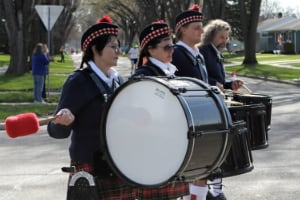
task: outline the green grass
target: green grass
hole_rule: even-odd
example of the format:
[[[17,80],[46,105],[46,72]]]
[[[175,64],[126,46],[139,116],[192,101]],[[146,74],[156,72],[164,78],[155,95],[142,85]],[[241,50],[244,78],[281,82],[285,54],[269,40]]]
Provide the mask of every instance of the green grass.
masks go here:
[[[37,114],[37,116],[44,117],[50,115],[51,115],[54,113],[56,106],[57,105],[49,104],[25,104],[27,105],[10,106],[4,105],[0,105],[0,121],[4,121],[8,116],[13,116],[22,113],[33,112]]]
[[[285,73],[282,73],[282,68],[277,67],[273,67],[269,65],[255,65],[251,66],[249,64],[247,67],[240,65],[238,66],[230,67],[226,67],[226,72],[231,72],[236,71],[238,75],[252,75],[260,77],[269,78],[280,80],[291,80],[296,78],[300,78],[300,70],[292,69],[284,69],[286,70]]]
[[[267,54],[263,54],[258,53],[256,56],[258,63],[257,65],[237,65],[233,67],[226,67],[226,72],[231,72],[236,71],[238,74],[243,75],[249,75],[267,78],[269,78],[281,80],[292,80],[296,78],[300,78],[300,70],[294,69],[290,69],[278,67],[275,67],[270,64],[264,64],[267,63],[274,63],[278,61],[284,60],[288,61],[284,62],[285,65],[290,65],[294,67],[300,67],[300,56],[298,55],[283,55]],[[242,55],[231,55],[225,54],[225,62],[228,63],[236,63],[234,62],[242,63],[244,56]],[[297,62],[289,62],[288,60],[292,60]]]
[[[32,102],[34,101],[33,96],[33,92],[15,91],[17,92],[2,92],[0,96],[0,103],[9,102],[15,103],[22,102]],[[47,102],[51,103],[58,102],[60,95],[60,93],[56,93],[58,94],[52,94],[47,97]]]
[[[67,76],[75,69],[73,65],[73,63],[70,57],[66,55],[65,61],[64,63],[56,62],[50,62],[49,69],[50,86],[50,90],[60,90]],[[19,76],[4,75],[0,75],[0,91],[31,91],[33,88],[33,83],[32,74],[30,73],[26,73],[25,75]],[[55,60],[59,60],[58,56],[57,58],[56,56]],[[48,76],[46,79],[47,83],[48,81]]]
[[[10,56],[5,54],[0,54],[0,67],[9,65]]]
[[[34,104],[0,105],[0,121],[4,121],[6,117],[14,115],[21,113],[32,112],[36,113],[39,116],[46,116],[54,113],[56,107],[56,103],[58,102],[60,95],[59,91],[60,91],[64,82],[69,74],[75,70],[73,63],[69,55],[65,55],[65,63],[57,62],[61,58],[57,55],[54,62],[50,62],[49,69],[50,91],[56,91],[55,95],[51,93],[50,94],[46,101],[53,104]],[[0,75],[0,103],[7,102],[15,103],[20,102],[33,102],[33,79],[31,73],[27,73],[21,76]],[[0,55],[0,66],[8,65],[10,57],[7,55]],[[46,79],[47,89],[48,93],[48,75]]]

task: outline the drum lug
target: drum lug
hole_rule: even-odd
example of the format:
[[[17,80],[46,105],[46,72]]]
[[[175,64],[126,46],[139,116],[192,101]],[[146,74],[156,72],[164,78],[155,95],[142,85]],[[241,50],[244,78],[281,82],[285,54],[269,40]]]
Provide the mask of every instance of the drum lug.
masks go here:
[[[173,94],[178,95],[181,93],[183,93],[187,92],[187,89],[185,88],[171,88],[170,90]]]
[[[188,133],[188,137],[189,139],[193,138],[200,137],[203,135],[203,131],[189,131]]]

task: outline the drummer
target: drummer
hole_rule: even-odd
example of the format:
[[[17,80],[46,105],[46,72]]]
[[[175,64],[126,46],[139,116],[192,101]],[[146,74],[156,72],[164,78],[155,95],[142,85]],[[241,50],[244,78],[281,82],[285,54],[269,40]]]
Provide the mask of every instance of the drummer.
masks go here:
[[[208,77],[203,57],[196,46],[200,41],[201,34],[203,33],[203,27],[202,23],[203,17],[199,5],[195,4],[185,11],[176,16],[175,22],[176,26],[175,31],[177,41],[174,52],[172,62],[178,69],[176,72],[176,76],[196,78],[203,81],[203,82],[208,83]],[[184,200],[189,200],[193,199],[202,200],[206,200],[208,192],[207,179],[202,179],[200,180],[196,180],[189,184],[191,194],[183,197]]]
[[[208,81],[210,85],[217,86],[222,92],[225,89],[230,89],[235,91],[239,89],[243,85],[243,81],[238,79],[234,80],[226,80],[225,77],[224,63],[224,58],[221,52],[226,46],[229,36],[231,29],[230,25],[226,22],[219,19],[210,21],[203,29],[205,30],[201,36],[201,42],[199,48],[199,50],[204,57],[206,67],[208,75]],[[213,180],[210,184],[212,188],[210,190],[208,194],[209,198],[207,199],[226,199],[222,189],[222,179],[218,178]]]
[[[132,200],[136,199],[136,190],[125,185],[122,180],[115,176],[104,159],[100,150],[100,123],[104,105],[106,101],[106,97],[113,93],[116,88],[122,83],[121,79],[117,72],[112,67],[117,65],[117,61],[120,54],[120,49],[118,37],[118,27],[112,21],[108,15],[99,20],[85,31],[81,39],[81,46],[83,53],[81,68],[70,75],[63,86],[61,97],[59,101],[55,115],[56,117],[53,121],[48,124],[48,132],[51,137],[59,139],[67,138],[71,135],[71,141],[69,149],[71,164],[71,168],[64,168],[66,172],[70,172],[70,179],[75,173],[83,171],[97,177],[96,181],[97,189],[86,184],[78,184],[72,187],[68,186],[67,200],[73,200],[83,196],[85,200],[92,199],[121,199]]]
[[[171,35],[169,27],[167,24],[160,20],[149,25],[144,28],[140,34],[139,38],[141,47],[139,59],[137,69],[133,75],[133,77],[141,75],[146,76],[174,76],[174,72],[177,70],[175,66],[170,63],[172,58],[173,50],[173,44]],[[140,199],[158,199],[156,200],[166,199],[166,200],[178,198],[188,194],[189,192],[189,188],[188,183],[180,182],[174,183],[158,188],[139,189],[140,192],[139,197],[144,196]]]
[[[222,54],[222,50],[226,47],[231,29],[230,25],[226,22],[220,19],[210,21],[204,28],[204,32],[201,36],[201,40],[200,44],[199,49],[201,53],[204,57],[206,67],[208,75],[208,80],[209,84],[219,87],[223,92],[225,88],[226,89],[230,89],[235,91],[239,89],[244,83],[243,81],[238,79],[234,80],[226,80],[225,74],[224,63],[224,58]]]

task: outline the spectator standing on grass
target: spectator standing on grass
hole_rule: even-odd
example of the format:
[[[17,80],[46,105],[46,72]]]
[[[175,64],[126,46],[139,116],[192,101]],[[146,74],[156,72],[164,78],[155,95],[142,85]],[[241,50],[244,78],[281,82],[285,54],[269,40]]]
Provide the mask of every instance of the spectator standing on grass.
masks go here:
[[[37,43],[33,51],[32,60],[32,71],[34,86],[34,90],[33,88],[34,94],[34,103],[45,103],[42,97],[42,93],[44,84],[44,80],[47,73],[47,64],[48,66],[50,61],[44,50],[44,44],[40,43]]]

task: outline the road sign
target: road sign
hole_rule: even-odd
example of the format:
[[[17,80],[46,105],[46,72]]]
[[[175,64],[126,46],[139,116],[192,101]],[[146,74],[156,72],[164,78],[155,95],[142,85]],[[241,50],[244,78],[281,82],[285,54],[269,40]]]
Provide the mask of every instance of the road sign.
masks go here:
[[[51,53],[50,38],[50,34],[51,30],[64,7],[65,6],[57,5],[36,5],[35,8],[44,25],[47,30],[48,34],[47,38],[48,42],[47,42],[49,50],[50,55]],[[48,96],[49,98],[50,88],[50,77],[48,74]],[[48,70],[50,71],[49,67]],[[48,73],[50,74],[49,71]]]
[[[61,13],[64,7],[65,6],[59,5],[36,5],[35,8],[45,27],[48,31],[52,31],[51,30],[55,23],[57,19]]]

